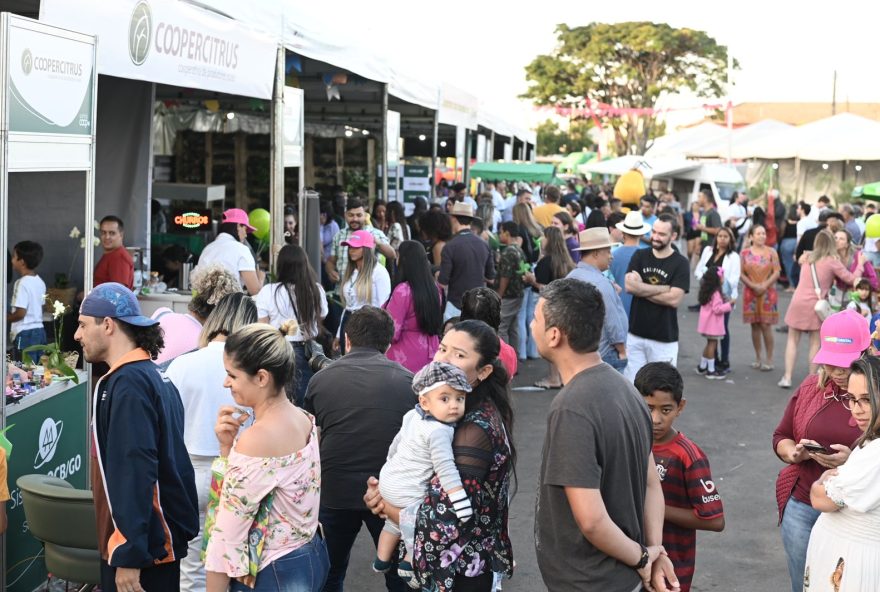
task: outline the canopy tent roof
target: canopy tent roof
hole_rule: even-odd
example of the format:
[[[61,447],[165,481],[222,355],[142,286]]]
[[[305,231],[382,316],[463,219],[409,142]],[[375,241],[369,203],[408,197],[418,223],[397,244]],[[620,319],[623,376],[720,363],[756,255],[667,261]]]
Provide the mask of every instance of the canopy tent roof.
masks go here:
[[[273,35],[289,50],[318,62],[346,70],[370,81],[389,84],[389,95],[399,100],[389,108],[400,111],[400,102],[439,111],[440,124],[459,126],[477,130],[478,111],[484,107],[480,98],[448,84],[439,82],[430,74],[424,77],[400,67],[390,55],[386,55],[368,42],[354,25],[346,26],[321,3],[305,3],[294,0],[277,0],[273,2],[241,2],[237,0],[187,0],[192,3],[220,13]],[[503,135],[513,135],[534,145],[537,139],[534,132],[522,130],[496,116],[492,126],[485,126]],[[432,123],[425,123],[419,133],[431,132]],[[410,116],[404,112],[402,127]]]
[[[762,137],[736,147],[733,152],[733,158],[744,159],[749,158],[772,159],[798,158],[802,160],[819,161],[871,161],[880,160],[880,122],[849,113],[842,113],[837,115]]]
[[[594,161],[579,165],[577,168],[580,173],[594,173],[608,175],[621,175],[633,169],[638,168],[646,178],[666,176],[679,172],[701,167],[701,163],[681,158],[662,158],[634,155],[627,155],[621,157],[600,161]]]
[[[710,163],[673,157],[657,158],[646,156],[629,155],[602,161],[593,161],[578,166],[578,171],[582,173],[593,173],[619,176],[635,168],[639,169],[645,178],[661,178],[672,177],[684,179],[693,179],[709,177],[717,182],[726,183],[742,183],[743,177],[736,167],[720,163]]]
[[[880,181],[878,181],[855,187],[852,192],[852,197],[859,197],[876,201],[880,201]]]
[[[650,148],[646,151],[645,156],[656,157],[683,157],[691,150],[711,142],[725,140],[729,132],[725,127],[711,122],[705,122],[698,125],[670,133],[655,139]]]
[[[539,163],[501,162],[486,162],[473,164],[470,168],[470,176],[493,180],[539,182],[550,182],[554,181],[556,168],[553,164]]]
[[[578,166],[596,158],[596,153],[591,151],[579,151],[577,152],[573,152],[567,155],[559,162],[558,167],[559,171],[576,171]]]
[[[700,145],[691,148],[686,152],[687,156],[695,158],[726,158],[729,150],[733,150],[776,133],[793,129],[792,125],[772,119],[768,119],[735,129],[718,137],[713,138]]]

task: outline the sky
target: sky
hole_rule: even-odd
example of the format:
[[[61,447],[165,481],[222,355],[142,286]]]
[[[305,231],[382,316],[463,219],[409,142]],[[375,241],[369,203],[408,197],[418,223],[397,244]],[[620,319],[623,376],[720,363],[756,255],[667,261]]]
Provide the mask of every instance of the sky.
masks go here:
[[[837,102],[880,102],[880,79],[877,75],[876,27],[880,9],[871,1],[838,0],[832,3],[740,0],[729,3],[682,1],[664,2],[637,0],[610,2],[501,2],[497,0],[445,0],[438,3],[421,0],[384,0],[378,3],[343,0],[346,24],[367,42],[383,48],[396,64],[428,77],[439,77],[473,93],[505,118],[525,118],[529,127],[547,117],[515,97],[525,91],[524,67],[537,55],[551,52],[555,44],[554,28],[560,22],[574,27],[592,22],[650,21],[702,30],[729,48],[741,67],[734,77],[732,101],[786,101],[831,102],[834,71],[838,73]],[[700,105],[702,100],[679,96],[670,103],[678,107]],[[703,117],[700,109],[677,113],[682,122]]]

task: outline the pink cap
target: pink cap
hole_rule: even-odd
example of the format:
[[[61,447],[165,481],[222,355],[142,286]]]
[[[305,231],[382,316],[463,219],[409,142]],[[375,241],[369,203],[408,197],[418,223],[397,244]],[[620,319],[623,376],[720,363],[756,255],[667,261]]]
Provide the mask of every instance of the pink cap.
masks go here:
[[[222,223],[229,223],[242,224],[247,228],[250,233],[257,229],[251,225],[250,226],[248,215],[244,210],[237,208],[232,208],[225,211],[223,215]]]
[[[351,248],[361,248],[365,247],[371,249],[375,247],[375,240],[373,236],[369,231],[363,230],[358,230],[351,234],[348,239],[341,242],[342,246],[347,246]]]
[[[870,341],[870,333],[867,320],[855,311],[851,310],[844,310],[828,317],[823,323],[820,330],[820,349],[811,362],[818,364],[826,364],[837,367],[848,368],[868,348]]]

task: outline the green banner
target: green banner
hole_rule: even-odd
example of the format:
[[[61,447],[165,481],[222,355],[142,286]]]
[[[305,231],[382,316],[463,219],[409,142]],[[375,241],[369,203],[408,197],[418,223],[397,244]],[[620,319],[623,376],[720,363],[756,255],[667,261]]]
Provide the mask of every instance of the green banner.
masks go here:
[[[6,535],[6,572],[7,592],[30,592],[46,579],[47,573],[43,558],[42,544],[30,535],[25,518],[21,493],[15,484],[18,477],[29,474],[49,474],[66,480],[77,488],[86,489],[88,484],[87,389],[85,384],[80,384],[7,417],[7,422],[15,425],[5,434],[15,447],[9,460],[8,477],[11,499],[7,506],[8,528]],[[7,406],[7,413],[15,410],[15,406]],[[38,396],[38,392],[28,396]]]

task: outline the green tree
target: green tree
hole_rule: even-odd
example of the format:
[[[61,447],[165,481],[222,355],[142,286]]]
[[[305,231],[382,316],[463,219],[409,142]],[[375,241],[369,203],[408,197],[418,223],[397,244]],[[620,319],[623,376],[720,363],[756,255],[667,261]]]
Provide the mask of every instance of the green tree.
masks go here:
[[[676,29],[668,25],[645,22],[628,22],[611,24],[595,23],[573,28],[561,23],[556,29],[558,44],[552,54],[538,55],[526,68],[526,78],[530,85],[523,97],[531,99],[537,104],[560,107],[585,108],[587,98],[594,104],[602,103],[618,109],[653,109],[660,97],[687,89],[704,98],[720,96],[726,75],[727,49],[704,32],[685,28]],[[657,131],[656,114],[602,114],[599,118],[603,126],[613,129],[617,154],[643,154]]]
[[[536,126],[536,150],[538,155],[542,156],[558,154],[562,152],[562,148],[567,142],[567,138],[556,123],[549,119]]]
[[[536,126],[537,140],[537,154],[541,156],[560,154],[565,154],[591,148],[593,144],[588,133],[593,126],[591,120],[577,119],[570,121],[567,130],[563,129],[554,121],[548,119]]]

